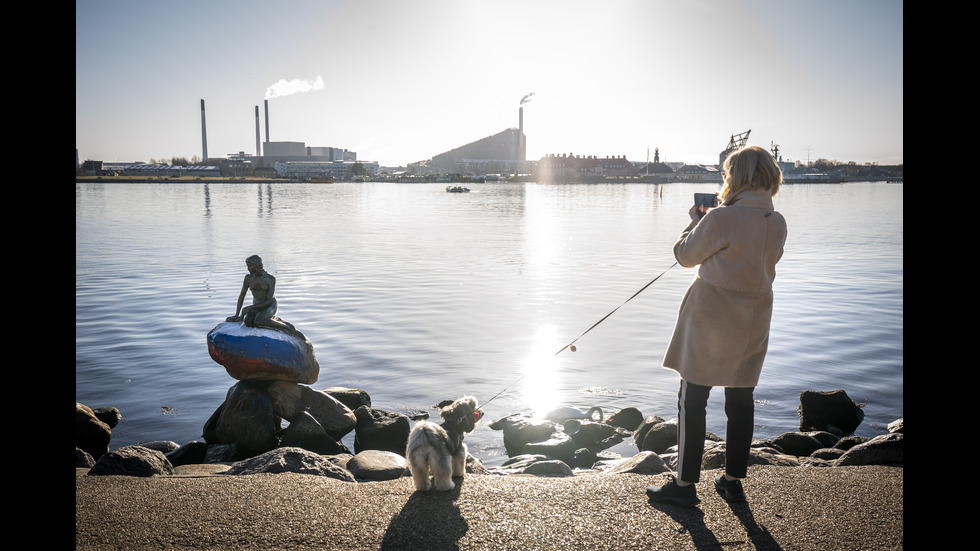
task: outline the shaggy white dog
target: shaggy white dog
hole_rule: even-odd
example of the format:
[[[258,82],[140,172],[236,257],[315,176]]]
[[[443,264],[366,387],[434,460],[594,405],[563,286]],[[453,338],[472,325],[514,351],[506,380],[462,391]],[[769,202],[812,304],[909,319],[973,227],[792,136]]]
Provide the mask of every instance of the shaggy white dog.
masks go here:
[[[440,425],[423,420],[416,423],[409,436],[406,455],[416,490],[427,491],[433,488],[438,491],[449,491],[455,487],[452,477],[464,477],[467,448],[463,441],[464,434],[472,431],[484,413],[478,409],[476,397],[468,396],[455,401],[439,410],[443,421]]]

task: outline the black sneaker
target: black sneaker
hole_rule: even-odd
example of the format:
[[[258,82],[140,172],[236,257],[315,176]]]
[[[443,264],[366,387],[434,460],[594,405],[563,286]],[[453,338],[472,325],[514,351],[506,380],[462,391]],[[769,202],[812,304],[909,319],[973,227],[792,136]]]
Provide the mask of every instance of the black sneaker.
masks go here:
[[[740,480],[728,481],[723,474],[714,478],[714,485],[719,494],[727,501],[732,502],[739,502],[746,501],[746,497]]]
[[[692,484],[683,487],[679,486],[673,477],[667,483],[661,486],[649,486],[646,490],[646,494],[651,501],[670,503],[685,506],[692,506],[701,502],[696,493],[696,486]]]

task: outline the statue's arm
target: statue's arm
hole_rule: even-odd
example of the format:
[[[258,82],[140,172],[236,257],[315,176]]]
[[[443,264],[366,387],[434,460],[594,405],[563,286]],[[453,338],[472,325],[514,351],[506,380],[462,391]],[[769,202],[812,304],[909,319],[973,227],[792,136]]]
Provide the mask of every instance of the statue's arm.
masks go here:
[[[225,320],[229,322],[241,321],[243,312],[242,313],[242,308],[244,301],[244,299],[249,287],[249,279],[247,275],[244,280],[240,295],[237,301],[235,314]]]

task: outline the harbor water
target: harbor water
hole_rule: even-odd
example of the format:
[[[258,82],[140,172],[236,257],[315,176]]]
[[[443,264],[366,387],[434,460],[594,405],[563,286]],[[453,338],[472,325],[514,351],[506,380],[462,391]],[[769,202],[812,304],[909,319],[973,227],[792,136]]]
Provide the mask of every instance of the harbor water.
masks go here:
[[[322,371],[314,388],[341,386],[367,390],[374,407],[413,415],[443,400],[473,394],[485,403],[486,420],[467,439],[472,454],[492,466],[506,458],[501,432],[487,428],[488,421],[516,412],[542,414],[555,406],[600,407],[606,416],[628,406],[666,418],[675,417],[678,376],[660,365],[680,301],[696,270],[673,265],[672,245],[686,224],[694,193],[719,191],[715,184],[549,184],[501,183],[469,184],[470,193],[446,193],[446,184],[347,183],[327,184],[76,184],[76,400],[91,407],[117,406],[123,418],[113,432],[111,449],[150,440],[172,440],[180,444],[201,439],[202,427],[236,381],[207,354],[206,333],[234,312],[249,256],[257,253],[277,280],[278,315],[303,331],[313,344]],[[903,185],[882,183],[784,185],[774,201],[790,227],[784,255],[777,267],[769,354],[756,392],[756,437],[765,438],[800,429],[797,408],[801,391],[842,389],[863,407],[866,417],[856,434],[870,436],[886,433],[886,424],[903,415]],[[708,431],[724,436],[723,392],[717,390],[709,402]],[[626,300],[657,276],[662,276],[632,300]]]

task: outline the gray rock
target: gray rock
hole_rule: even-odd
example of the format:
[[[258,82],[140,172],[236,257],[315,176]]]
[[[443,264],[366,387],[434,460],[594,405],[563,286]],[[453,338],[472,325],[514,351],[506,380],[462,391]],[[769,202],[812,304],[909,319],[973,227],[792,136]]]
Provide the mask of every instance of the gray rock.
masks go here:
[[[316,475],[346,481],[355,482],[354,476],[348,471],[339,467],[325,458],[311,451],[291,447],[289,448],[279,448],[235,463],[223,474],[230,475],[243,475],[265,473],[295,473]]]
[[[89,471],[88,475],[117,475],[147,477],[157,475],[174,475],[174,469],[163,453],[140,446],[134,445],[117,449],[104,454]]]
[[[892,433],[872,438],[866,442],[855,446],[846,451],[842,456],[835,461],[835,466],[874,465],[903,465],[903,433]]]
[[[816,459],[828,460],[829,461],[835,460],[842,456],[846,451],[838,448],[821,448],[811,453],[809,457]]]
[[[643,422],[644,418],[641,412],[636,407],[627,407],[610,416],[605,422],[610,425],[632,431],[637,430]]]
[[[280,443],[281,447],[300,447],[321,455],[333,455],[349,453],[349,450],[332,436],[328,434],[315,418],[308,411],[303,411],[294,416],[288,427],[282,431]]]
[[[820,431],[839,432],[843,435],[852,434],[864,419],[864,412],[857,404],[850,399],[844,390],[839,389],[832,391],[802,391],[798,411],[800,418],[800,428],[803,432],[816,430]]]
[[[137,445],[155,450],[165,454],[173,451],[181,447],[176,442],[160,440],[156,440],[154,441],[142,442]]]
[[[339,401],[352,411],[356,411],[359,407],[364,406],[370,407],[372,405],[370,396],[365,390],[341,387],[329,387],[321,390]]]
[[[552,434],[550,438],[545,441],[526,443],[522,451],[522,455],[545,455],[551,458],[558,459],[566,463],[574,462],[575,453],[578,448],[575,441],[565,433],[560,432]]]
[[[90,468],[95,465],[95,461],[93,457],[88,453],[81,449],[76,446],[76,468]]]
[[[373,408],[366,406],[361,406],[355,412],[357,422],[355,430],[354,449],[355,454],[365,450],[372,449],[392,452],[402,455],[407,447],[408,437],[411,428],[408,416],[403,414]]]
[[[491,474],[490,470],[486,468],[480,460],[468,453],[466,459],[466,464],[465,468],[467,473],[474,474]]]
[[[100,407],[98,408],[92,408],[92,411],[99,420],[105,423],[111,428],[115,428],[121,419],[122,416],[119,410],[115,407]]]
[[[407,460],[402,456],[393,452],[377,450],[365,450],[355,455],[346,463],[346,467],[357,480],[391,480],[399,478],[405,475],[408,468]]]
[[[868,441],[871,437],[864,437],[853,435],[842,437],[833,447],[840,449],[845,450],[845,451],[855,446]]]
[[[563,461],[552,459],[543,461],[539,461],[525,467],[519,474],[539,476],[562,476],[560,477],[574,476],[573,470]]]
[[[300,415],[305,412],[314,418],[328,435],[338,440],[355,429],[357,420],[352,410],[328,393],[289,381],[278,380],[271,383],[268,388],[270,400],[277,415],[292,422]]]
[[[656,453],[664,453],[672,446],[677,444],[678,419],[672,419],[667,421],[663,421],[647,426],[646,430],[641,442],[638,446],[640,451],[652,451]]]
[[[85,405],[76,402],[76,429],[75,433],[76,447],[81,449],[93,457],[96,461],[108,452],[111,436],[111,429],[108,424],[98,419],[93,410]]]
[[[766,465],[795,467],[800,465],[800,459],[795,456],[783,453],[778,450],[762,448],[750,448],[748,465]],[[707,442],[702,461],[702,470],[724,469],[726,464],[726,444],[722,441]]]
[[[225,400],[205,425],[204,438],[208,444],[237,444],[241,455],[247,457],[257,455],[273,449],[278,445],[277,432],[281,427],[281,419],[275,415],[267,390],[271,381],[259,380],[243,380],[230,387]]]
[[[660,456],[654,452],[650,451],[644,451],[637,454],[632,457],[623,459],[610,465],[603,472],[609,474],[631,473],[642,474],[656,474],[666,472],[671,470]]]
[[[634,441],[638,448],[642,448],[643,441],[650,428],[666,421],[662,418],[655,415],[650,415],[642,420],[639,426],[635,429],[634,436]]]
[[[815,437],[811,435],[797,432],[787,432],[778,436],[772,441],[772,445],[776,448],[787,454],[797,456],[808,456],[818,449],[825,447],[823,443]]]
[[[240,459],[240,456],[237,444],[214,444],[207,447],[203,463],[207,464],[226,463],[231,463]]]
[[[201,464],[205,463],[209,446],[206,442],[194,441],[185,444],[170,452],[164,453],[168,459],[175,468],[182,465]]]
[[[579,448],[587,448],[594,451],[598,451],[614,445],[627,437],[631,434],[629,431],[603,422],[587,421],[579,421],[575,430],[569,430],[568,426],[565,427],[567,431]]]
[[[904,433],[904,419],[900,418],[888,424],[887,427],[888,431],[892,433]]]
[[[501,466],[506,469],[514,469],[521,470],[534,463],[542,461],[547,461],[550,459],[548,456],[536,454],[529,454],[525,455],[518,455],[510,458],[502,463]]]
[[[505,448],[509,456],[513,457],[522,454],[525,445],[532,442],[541,442],[546,440],[558,431],[556,423],[548,421],[539,421],[525,414],[512,414],[492,422],[488,425],[492,430],[503,430]]]

